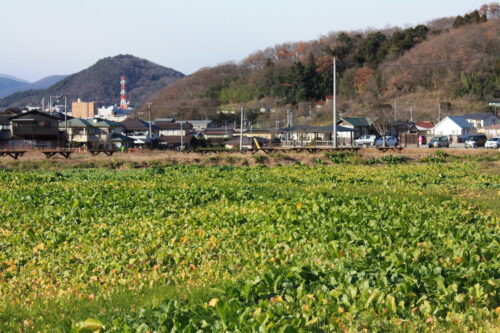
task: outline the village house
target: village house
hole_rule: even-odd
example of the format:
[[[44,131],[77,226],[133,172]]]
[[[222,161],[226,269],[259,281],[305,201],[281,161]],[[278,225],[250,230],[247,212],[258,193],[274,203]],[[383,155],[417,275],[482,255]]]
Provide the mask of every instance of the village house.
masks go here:
[[[394,136],[399,137],[404,134],[415,134],[419,131],[418,130],[416,126],[413,122],[406,120],[401,120],[397,121],[394,121],[391,125],[390,131],[390,135]]]
[[[120,123],[123,127],[123,134],[129,137],[134,139],[134,146],[139,147],[145,147],[146,145],[153,146],[157,144],[159,140],[159,129],[156,125],[152,124],[151,125],[147,122],[140,119],[134,118],[128,118]],[[151,133],[149,132],[151,127]]]
[[[186,122],[191,124],[194,131],[200,132],[204,131],[209,128],[215,128],[217,127],[216,123],[211,120],[187,120],[185,121],[176,121],[179,122]]]
[[[110,120],[96,118],[88,120],[77,118],[73,118],[67,121],[63,121],[59,122],[59,129],[62,131],[66,131],[66,136],[68,141],[71,146],[79,146],[89,148],[95,147],[106,148],[119,148],[122,146],[128,146],[134,140],[123,135],[122,136],[123,128],[121,124]]]
[[[159,134],[161,136],[185,136],[193,129],[193,125],[188,122],[177,122],[161,121],[155,120],[154,123],[158,128]]]
[[[10,141],[11,135],[11,123],[10,118],[17,115],[21,113],[21,110],[11,108],[1,111],[0,114],[0,147],[7,146],[9,139]]]
[[[11,146],[26,146],[46,148],[52,148],[62,146],[64,146],[65,140],[64,136],[60,134],[58,124],[62,117],[34,110],[13,116],[9,119],[11,123],[11,139],[8,144]]]
[[[477,129],[483,128],[484,127],[493,126],[499,123],[499,117],[496,115],[492,113],[478,113],[474,114],[467,114],[463,115],[463,118],[468,121],[471,125]]]
[[[117,122],[95,118],[88,120],[78,118],[74,118],[67,121],[62,121],[58,124],[60,129],[67,132],[67,139],[71,146],[79,146],[89,148],[95,147],[106,148],[119,148],[123,146],[129,146],[133,139],[122,135],[123,129],[122,125]]]
[[[480,129],[478,129],[478,133],[482,133],[486,135],[486,136],[490,138],[492,137],[496,137],[500,136],[500,124],[496,124],[498,125],[488,126],[484,127]]]
[[[476,133],[475,129],[464,117],[460,116],[448,116],[442,120],[434,126],[432,133],[435,136],[447,136],[454,142],[461,142],[469,135]]]
[[[434,126],[434,125],[432,122],[428,121],[422,121],[424,122],[419,122],[415,123],[415,125],[419,135],[426,135],[424,136],[430,135],[432,134],[432,130]]]
[[[185,135],[162,136],[160,136],[160,138],[159,147],[165,149],[172,149],[177,150],[182,149],[184,150],[191,149],[193,145],[194,137],[193,135],[189,134]]]
[[[308,146],[306,145],[327,146],[332,145],[332,139],[333,125],[327,126],[293,126],[282,129],[281,140],[282,138],[282,146]],[[351,145],[354,139],[353,136],[354,129],[337,125],[337,137],[339,145]]]
[[[366,117],[342,117],[340,121],[337,122],[338,125],[348,128],[352,129],[352,132],[342,132],[339,136],[349,140],[352,135],[355,139],[363,135],[375,134],[377,133],[373,126],[373,119]]]
[[[234,130],[231,128],[227,127],[223,127],[221,128],[207,128],[202,132],[203,138],[208,139],[228,139],[232,137],[233,137]]]

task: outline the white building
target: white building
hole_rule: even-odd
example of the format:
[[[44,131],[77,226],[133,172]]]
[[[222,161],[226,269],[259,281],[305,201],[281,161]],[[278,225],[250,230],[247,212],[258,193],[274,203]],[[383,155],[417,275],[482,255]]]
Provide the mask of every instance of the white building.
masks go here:
[[[463,117],[473,126],[477,129],[483,128],[484,127],[493,126],[499,123],[499,117],[496,115],[492,113],[479,113],[475,114],[465,114]]]
[[[465,138],[467,136],[475,133],[476,131],[474,127],[462,116],[448,116],[440,121],[440,122],[433,127],[432,134],[435,136],[447,136],[451,137],[453,141],[458,142]]]
[[[135,109],[121,109],[116,106],[104,106],[97,109],[98,116],[99,118],[108,120],[112,121],[121,122],[125,120],[134,110]]]
[[[213,121],[209,120],[183,120],[179,121],[176,121],[177,123],[184,122],[182,123],[186,122],[192,125],[192,128],[196,131],[201,132],[207,129],[208,128],[214,128],[217,126]]]

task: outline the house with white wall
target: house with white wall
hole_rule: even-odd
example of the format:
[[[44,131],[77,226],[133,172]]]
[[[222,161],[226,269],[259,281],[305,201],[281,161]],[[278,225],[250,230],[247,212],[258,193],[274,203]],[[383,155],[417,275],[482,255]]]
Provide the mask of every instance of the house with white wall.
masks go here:
[[[499,117],[496,115],[492,113],[476,113],[472,114],[465,114],[463,117],[473,126],[477,129],[479,129],[485,127],[497,125],[499,122]]]
[[[476,129],[462,116],[448,116],[440,121],[440,122],[433,127],[432,134],[435,136],[447,136],[455,142],[459,142],[469,135],[476,133]]]

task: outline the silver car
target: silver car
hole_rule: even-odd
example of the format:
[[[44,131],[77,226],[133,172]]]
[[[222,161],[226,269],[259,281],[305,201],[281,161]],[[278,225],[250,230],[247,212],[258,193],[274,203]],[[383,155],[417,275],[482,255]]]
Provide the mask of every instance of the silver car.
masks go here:
[[[449,147],[449,141],[447,136],[439,136],[432,138],[432,140],[428,143],[428,147],[430,148],[434,148]]]
[[[495,137],[488,139],[485,144],[485,148],[500,148],[500,137]]]
[[[396,147],[398,144],[398,138],[394,136],[386,136],[385,139],[385,145],[389,147]],[[376,147],[380,147],[384,146],[384,140],[382,136],[375,141],[375,145]]]
[[[361,136],[355,140],[354,141],[354,145],[359,146],[373,146],[378,136],[374,135],[364,135],[362,136]]]

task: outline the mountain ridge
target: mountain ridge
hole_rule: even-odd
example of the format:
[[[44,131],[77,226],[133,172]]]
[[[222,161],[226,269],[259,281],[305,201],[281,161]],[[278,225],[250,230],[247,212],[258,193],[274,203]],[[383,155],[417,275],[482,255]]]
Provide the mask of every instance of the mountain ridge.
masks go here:
[[[7,82],[2,88],[0,83],[0,98],[6,97],[15,93],[30,90],[45,89],[58,82],[69,75],[52,75],[43,78],[39,80],[33,82],[21,81]],[[4,81],[5,83],[6,78],[0,78],[0,82]]]
[[[99,60],[91,66],[77,73],[68,76],[46,89],[38,90],[30,90],[13,94],[0,100],[0,106],[21,106],[27,104],[39,104],[42,98],[52,95],[62,96],[66,95],[70,101],[78,98],[89,101],[95,101],[99,103],[114,104],[119,103],[120,91],[120,75],[125,75],[127,80],[127,96],[133,105],[141,105],[153,94],[165,86],[185,76],[184,74],[173,69],[159,65],[150,61],[130,55],[119,55],[112,57],[107,57]]]
[[[315,40],[304,42],[288,42],[256,51],[240,62],[204,68],[165,88],[152,98],[154,117],[167,117],[176,114],[179,118],[198,119],[207,118],[231,121],[235,119],[222,119],[220,110],[238,111],[241,106],[251,110],[274,109],[273,114],[257,115],[264,125],[273,127],[278,119],[285,119],[286,109],[292,108],[297,121],[309,122],[318,124],[331,122],[330,112],[319,112],[327,96],[332,94],[332,58],[337,58],[338,112],[348,116],[376,116],[383,112],[394,111],[402,119],[410,118],[410,111],[417,120],[435,120],[438,104],[442,115],[494,111],[487,104],[487,99],[500,97],[500,10],[489,12],[475,11],[464,16],[440,18],[421,25],[404,29],[396,27],[380,30],[332,32]]]

